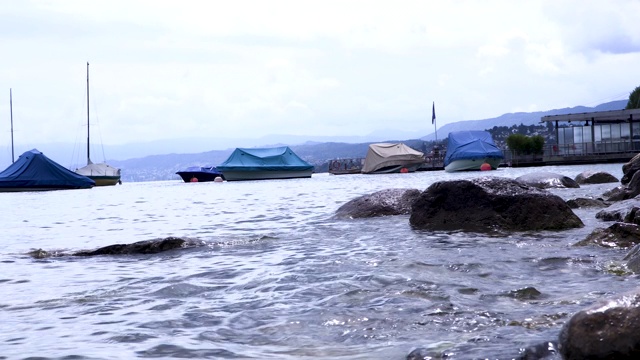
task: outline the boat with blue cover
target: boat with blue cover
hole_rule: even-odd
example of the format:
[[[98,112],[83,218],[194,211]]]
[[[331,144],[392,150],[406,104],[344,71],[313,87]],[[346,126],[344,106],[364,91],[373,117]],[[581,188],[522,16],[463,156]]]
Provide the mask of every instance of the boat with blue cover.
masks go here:
[[[236,148],[232,154],[221,164],[216,168],[223,173],[227,181],[246,180],[282,179],[301,178],[310,178],[313,172],[314,166],[303,160],[288,147],[284,146],[282,147],[268,148]]]
[[[502,152],[494,142],[490,133],[486,131],[458,131],[449,133],[446,154],[444,160],[444,168],[446,172],[476,170],[497,169],[504,157]]]

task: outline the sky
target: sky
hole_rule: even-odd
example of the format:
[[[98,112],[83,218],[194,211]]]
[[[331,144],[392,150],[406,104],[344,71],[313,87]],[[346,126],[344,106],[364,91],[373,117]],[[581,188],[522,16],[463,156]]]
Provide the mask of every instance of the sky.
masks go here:
[[[90,121],[93,141],[116,145],[158,140],[199,137],[256,138],[272,134],[346,136],[401,129],[424,130],[424,136],[435,132],[431,120],[433,103],[436,110],[436,126],[459,121],[493,118],[506,113],[540,111],[581,105],[590,106],[626,98],[640,83],[640,0],[625,0],[431,1],[235,0],[231,1],[93,0],[26,1],[3,1],[0,13],[0,100],[0,148],[11,148],[11,113],[14,142],[37,148],[47,143],[84,141],[87,121],[87,61],[89,65]]]

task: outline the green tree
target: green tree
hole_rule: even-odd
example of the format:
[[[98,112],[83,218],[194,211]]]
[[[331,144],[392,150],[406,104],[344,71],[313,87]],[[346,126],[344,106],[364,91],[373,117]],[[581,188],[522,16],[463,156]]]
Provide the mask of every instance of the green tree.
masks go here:
[[[507,137],[506,142],[508,147],[516,154],[520,155],[541,154],[543,153],[544,143],[544,138],[539,135],[531,136],[531,137],[520,134],[512,134]]]
[[[635,109],[640,108],[640,86],[638,86],[630,93],[628,102],[625,109]]]

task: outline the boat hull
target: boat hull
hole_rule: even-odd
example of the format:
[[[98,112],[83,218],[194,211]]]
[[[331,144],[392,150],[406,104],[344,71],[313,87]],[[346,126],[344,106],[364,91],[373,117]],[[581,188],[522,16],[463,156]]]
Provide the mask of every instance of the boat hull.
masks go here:
[[[221,173],[216,173],[197,171],[180,171],[176,173],[181,177],[184,182],[192,182],[193,178],[197,179],[197,182],[209,182],[214,181],[218,177],[225,179],[224,175]]]
[[[406,164],[389,166],[378,169],[372,172],[364,173],[367,174],[386,174],[395,173],[410,172],[414,172],[419,168],[422,163],[415,163],[413,164]],[[406,171],[401,170],[406,168]]]
[[[481,170],[482,163],[487,163],[491,165],[491,169],[494,170],[498,168],[500,164],[502,159],[498,158],[482,158],[478,159],[465,159],[455,160],[450,163],[443,168],[447,172],[466,171],[470,171]]]
[[[247,171],[237,170],[223,171],[226,181],[260,180],[279,179],[310,178],[314,170],[267,170],[261,171],[253,170]]]
[[[121,183],[121,179],[120,176],[86,176],[95,181],[95,186],[112,186]]]

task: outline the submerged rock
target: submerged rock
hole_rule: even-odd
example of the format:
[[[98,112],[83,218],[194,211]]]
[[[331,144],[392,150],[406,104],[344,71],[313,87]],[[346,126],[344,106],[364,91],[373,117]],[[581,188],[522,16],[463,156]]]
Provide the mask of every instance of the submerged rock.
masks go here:
[[[579,198],[571,199],[566,201],[567,205],[572,209],[579,208],[603,207],[609,206],[609,203],[601,199]]]
[[[153,254],[175,249],[179,249],[196,246],[196,243],[192,241],[174,237],[166,237],[168,238],[142,241],[129,244],[116,244],[103,247],[90,251],[81,251],[71,254],[76,256],[116,255],[141,254]]]
[[[633,293],[576,313],[563,327],[559,336],[558,349],[564,359],[640,359],[640,307],[640,294]]]
[[[366,218],[390,215],[406,215],[410,213],[413,201],[420,195],[420,191],[416,189],[386,189],[370,194],[361,196],[351,200],[340,207],[336,212],[335,216],[343,218]]]
[[[534,173],[526,174],[516,178],[516,180],[525,184],[538,188],[542,189],[553,188],[580,188],[579,184],[574,180],[566,176],[560,174],[549,172],[536,172]]]
[[[606,172],[598,171],[584,171],[576,176],[574,180],[579,184],[595,184],[610,183],[614,183],[620,181],[616,177]]]
[[[583,240],[573,245],[575,246],[596,245],[611,248],[628,248],[640,242],[640,227],[635,224],[621,222],[617,222],[605,229],[601,228],[597,228]]]
[[[553,359],[557,359],[558,350],[558,346],[557,342],[553,341],[549,341],[525,348],[522,352],[521,356],[516,359],[521,360],[532,360]]]
[[[423,192],[413,204],[410,219],[411,224],[415,229],[438,230],[487,231],[500,230],[525,231],[534,230],[561,230],[585,226],[563,199],[547,191],[538,189],[512,179],[492,177],[480,177],[467,180],[441,181],[433,184]]]
[[[623,259],[626,263],[627,269],[628,269],[635,273],[640,273],[640,244],[636,244],[630,249]]]

